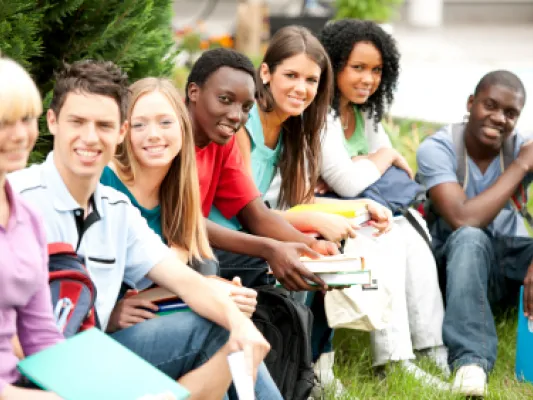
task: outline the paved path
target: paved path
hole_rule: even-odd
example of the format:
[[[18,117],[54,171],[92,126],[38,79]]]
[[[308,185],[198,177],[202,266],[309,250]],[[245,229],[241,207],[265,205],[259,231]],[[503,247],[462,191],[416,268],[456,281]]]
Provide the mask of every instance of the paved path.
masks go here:
[[[519,123],[521,128],[533,131],[533,24],[527,25],[500,26],[476,25],[472,27],[462,26],[450,26],[433,30],[420,30],[401,25],[394,26],[394,35],[398,41],[402,56],[400,83],[391,112],[394,116],[407,117],[439,122],[448,122],[461,120],[465,113],[466,100],[483,74],[494,69],[508,69],[518,74],[524,82],[530,98],[526,105]],[[219,0],[210,16],[205,23],[205,30],[212,34],[223,34],[233,30],[237,0]],[[205,0],[176,0],[174,8],[176,15],[173,24],[177,27],[191,23],[209,1]],[[285,0],[271,0],[277,6],[290,3]]]

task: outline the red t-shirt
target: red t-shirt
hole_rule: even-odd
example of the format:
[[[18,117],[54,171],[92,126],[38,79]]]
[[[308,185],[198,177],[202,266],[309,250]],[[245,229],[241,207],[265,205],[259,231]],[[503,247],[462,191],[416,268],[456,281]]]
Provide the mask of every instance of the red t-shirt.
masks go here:
[[[219,145],[213,142],[202,148],[196,147],[196,155],[203,215],[207,218],[213,205],[229,220],[233,217],[250,202],[261,195],[252,179],[246,172],[243,160],[234,136],[226,145]]]

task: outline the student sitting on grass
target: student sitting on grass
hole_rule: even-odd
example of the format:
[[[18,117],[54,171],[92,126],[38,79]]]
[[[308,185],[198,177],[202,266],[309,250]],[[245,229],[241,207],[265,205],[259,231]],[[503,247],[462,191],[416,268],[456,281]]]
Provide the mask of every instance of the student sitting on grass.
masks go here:
[[[318,40],[306,28],[291,26],[281,29],[272,37],[257,76],[258,96],[246,124],[236,135],[245,166],[262,194],[268,193],[271,206],[282,210],[298,204],[325,201],[330,199],[314,198],[313,189],[318,178],[320,146],[320,135],[325,122],[331,98],[332,73],[327,54]],[[354,237],[357,229],[346,217],[316,212],[301,212],[295,213],[279,211],[277,212],[300,231],[313,231],[337,243],[349,237]],[[385,231],[390,221],[390,211],[374,202],[362,199],[353,202],[368,205],[375,226]],[[322,362],[327,373],[317,370],[321,384],[325,386],[333,383],[333,357],[331,341],[327,341],[324,359],[329,358],[330,363]],[[213,209],[210,215],[211,220],[230,225],[233,229],[240,229],[237,220],[225,221],[217,209]],[[313,334],[312,340],[314,361],[318,360],[321,338]],[[276,189],[270,188],[277,171],[280,175],[279,184]],[[327,320],[315,318],[314,323],[327,326]],[[342,391],[341,385],[337,382],[337,395]]]
[[[443,328],[444,341],[448,347],[450,366],[457,370],[453,388],[462,394],[470,396],[483,396],[486,392],[487,374],[491,372],[496,361],[498,340],[491,305],[508,305],[508,299],[515,305],[520,284],[524,283],[524,311],[528,317],[533,318],[533,240],[529,236],[522,217],[513,204],[512,195],[531,184],[533,167],[533,144],[516,132],[515,127],[526,100],[526,91],[520,79],[509,71],[492,71],[481,79],[467,102],[467,115],[464,123],[446,127],[424,140],[417,152],[419,174],[429,193],[436,219],[431,228],[434,250],[439,267],[445,274],[446,311]],[[459,181],[458,172],[462,168],[464,180]],[[508,154],[510,163],[505,165]]]
[[[19,195],[15,193],[6,178],[6,174],[25,167],[38,134],[37,120],[42,111],[42,104],[38,89],[26,71],[19,64],[5,58],[0,58],[0,271],[0,399],[33,399],[38,400],[59,399],[56,395],[41,391],[22,388],[28,385],[22,380],[16,368],[18,360],[12,349],[11,340],[17,334],[23,351],[27,356],[36,353],[63,340],[55,324],[48,281],[48,258],[46,238],[41,218]]]
[[[322,155],[321,176],[328,188],[341,198],[352,198],[358,196],[368,187],[378,180],[392,166],[397,166],[413,176],[406,161],[392,146],[380,122],[386,108],[392,101],[399,74],[399,55],[394,39],[373,22],[356,20],[341,20],[327,24],[319,37],[330,57],[335,77],[333,101],[322,144]],[[398,366],[421,381],[438,388],[448,389],[443,382],[422,370],[410,361],[415,358],[413,350],[417,350],[433,358],[444,373],[448,375],[447,356],[442,339],[443,304],[438,282],[435,260],[429,247],[422,237],[404,217],[397,217],[390,233],[380,238],[379,245],[388,249],[384,254],[391,259],[383,264],[380,283],[387,286],[392,294],[392,315],[389,328],[372,333],[373,353],[373,364],[382,372],[387,372],[382,368],[391,361],[396,361]],[[411,214],[425,227],[425,223],[414,209]]]
[[[199,188],[191,123],[185,106],[172,82],[162,78],[144,78],[130,86],[130,96],[127,111],[128,130],[115,158],[104,170],[100,182],[126,194],[134,206],[137,207],[150,226],[180,257],[182,261],[203,272],[208,268],[208,274],[216,275],[217,265],[208,242],[204,219],[201,210]],[[111,316],[108,332],[124,328],[142,320],[152,318],[157,307],[151,301],[126,298],[120,301]],[[211,283],[228,292],[241,310],[250,318],[255,310],[257,293],[252,289],[222,283],[219,279],[212,279]]]
[[[332,243],[312,238],[296,230],[281,217],[266,207],[252,179],[246,171],[234,135],[245,123],[254,104],[255,83],[253,63],[245,56],[229,49],[214,49],[203,53],[194,65],[188,79],[186,91],[186,99],[193,126],[203,212],[207,218],[213,205],[228,219],[236,216],[239,222],[250,234],[230,230],[208,220],[207,226],[209,239],[213,247],[220,249],[215,252],[219,261],[222,276],[231,279],[235,276],[240,276],[244,285],[250,287],[272,283],[272,276],[268,275],[269,266],[275,276],[288,290],[313,290],[312,286],[305,282],[305,278],[317,283],[319,288],[326,288],[324,282],[305,268],[298,258],[302,255],[317,257],[321,254],[333,254],[338,252],[336,246]]]
[[[260,399],[282,399],[262,361],[269,349],[269,345],[252,323],[228,297],[208,283],[207,279],[185,265],[161,240],[149,227],[146,221],[125,195],[98,183],[104,168],[111,160],[127,129],[126,110],[128,91],[126,75],[113,63],[88,60],[67,65],[57,76],[50,108],[47,113],[48,128],[54,136],[54,150],[43,163],[12,174],[9,178],[14,188],[43,214],[48,242],[66,242],[71,244],[82,258],[97,289],[96,309],[101,326],[105,331],[123,280],[133,286],[145,277],[176,294],[188,304],[193,311],[162,316],[139,323],[111,334],[113,338],[185,386],[192,394],[192,399],[219,399],[225,396],[231,380],[227,359],[227,354],[244,349],[250,373],[257,374],[256,397]]]

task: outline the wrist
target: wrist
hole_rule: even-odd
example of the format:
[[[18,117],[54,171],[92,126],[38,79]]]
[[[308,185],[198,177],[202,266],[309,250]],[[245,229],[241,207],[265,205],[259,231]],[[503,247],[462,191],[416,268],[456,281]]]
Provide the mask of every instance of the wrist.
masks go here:
[[[277,244],[277,241],[273,239],[269,238],[263,238],[263,242],[259,249],[258,253],[258,257],[267,260],[274,251]]]

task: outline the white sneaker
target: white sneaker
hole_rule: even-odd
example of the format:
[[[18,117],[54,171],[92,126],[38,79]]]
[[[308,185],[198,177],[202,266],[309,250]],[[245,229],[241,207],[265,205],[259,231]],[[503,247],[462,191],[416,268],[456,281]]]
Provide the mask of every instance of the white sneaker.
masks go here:
[[[419,367],[410,361],[404,360],[399,363],[402,369],[406,372],[411,375],[425,385],[443,391],[450,391],[450,385],[444,382],[438,378],[434,376],[423,370]]]
[[[426,349],[421,350],[419,353],[421,356],[426,357],[433,361],[442,373],[445,378],[449,378],[451,374],[448,362],[448,352],[446,346],[437,346]]]
[[[453,391],[466,396],[484,396],[487,391],[487,376],[484,370],[479,365],[466,365],[458,368],[452,387]]]
[[[314,371],[318,381],[312,391],[311,396],[316,399],[322,399],[326,390],[334,394],[336,398],[345,393],[345,389],[341,382],[335,377],[333,372],[334,358],[334,352],[322,353],[314,366]]]

